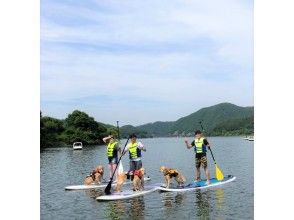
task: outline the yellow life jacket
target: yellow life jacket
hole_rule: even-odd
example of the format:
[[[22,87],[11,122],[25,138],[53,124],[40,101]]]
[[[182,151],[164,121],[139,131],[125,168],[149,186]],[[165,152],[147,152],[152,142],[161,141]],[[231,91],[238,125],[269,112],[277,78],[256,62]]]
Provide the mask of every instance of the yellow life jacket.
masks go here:
[[[137,159],[135,158],[141,157],[141,151],[138,147],[138,142],[134,142],[136,143],[132,143],[128,144],[129,156],[130,159]]]
[[[113,143],[109,143],[107,146],[107,156],[109,157],[113,157],[117,156],[117,152],[115,148],[115,145],[119,142],[114,141]]]
[[[202,153],[206,152],[206,148],[204,144],[204,139],[206,138],[202,137],[198,139],[196,137],[195,142],[195,152],[198,153]]]
[[[178,175],[178,171],[175,169],[169,169],[166,173],[165,175],[169,175],[171,177],[176,177]]]

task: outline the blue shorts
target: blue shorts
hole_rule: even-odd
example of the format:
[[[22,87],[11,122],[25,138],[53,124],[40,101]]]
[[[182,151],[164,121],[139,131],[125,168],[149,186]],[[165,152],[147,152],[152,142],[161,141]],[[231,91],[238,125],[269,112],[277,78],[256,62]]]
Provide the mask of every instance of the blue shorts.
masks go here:
[[[118,162],[118,158],[116,157],[108,157],[108,160],[109,164],[117,164]]]

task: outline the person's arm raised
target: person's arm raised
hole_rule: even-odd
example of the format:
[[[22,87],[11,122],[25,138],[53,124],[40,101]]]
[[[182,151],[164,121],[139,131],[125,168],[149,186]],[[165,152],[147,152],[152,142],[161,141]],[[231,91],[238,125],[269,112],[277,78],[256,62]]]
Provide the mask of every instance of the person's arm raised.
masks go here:
[[[185,143],[187,148],[189,149],[193,147],[190,143],[189,145],[188,139],[186,137],[184,141]]]
[[[110,135],[106,137],[105,137],[102,139],[105,144],[107,141],[108,140],[113,137]]]

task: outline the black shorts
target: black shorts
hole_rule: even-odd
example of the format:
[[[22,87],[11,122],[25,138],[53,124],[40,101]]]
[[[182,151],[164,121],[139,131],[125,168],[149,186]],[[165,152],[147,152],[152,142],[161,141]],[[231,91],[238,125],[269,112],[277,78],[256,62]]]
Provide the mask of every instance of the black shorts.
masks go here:
[[[138,170],[142,168],[142,161],[140,160],[138,161],[130,161],[130,171]]]
[[[118,162],[118,158],[116,157],[108,157],[108,160],[109,164],[117,164]]]

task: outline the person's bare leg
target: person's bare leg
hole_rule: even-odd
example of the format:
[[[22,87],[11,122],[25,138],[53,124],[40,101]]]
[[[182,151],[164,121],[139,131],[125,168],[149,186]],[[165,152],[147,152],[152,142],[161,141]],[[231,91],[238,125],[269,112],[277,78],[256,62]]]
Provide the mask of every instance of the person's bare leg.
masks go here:
[[[109,180],[112,176],[112,164],[108,164],[109,174]]]
[[[208,184],[210,184],[210,175],[208,167],[204,168],[204,169],[207,181]]]
[[[115,170],[117,165],[116,164],[112,164],[112,174],[113,174]],[[117,177],[118,171],[117,173],[116,171],[115,179],[116,181]]]
[[[196,167],[196,181],[200,181],[200,175],[201,175],[200,171],[200,167]]]

